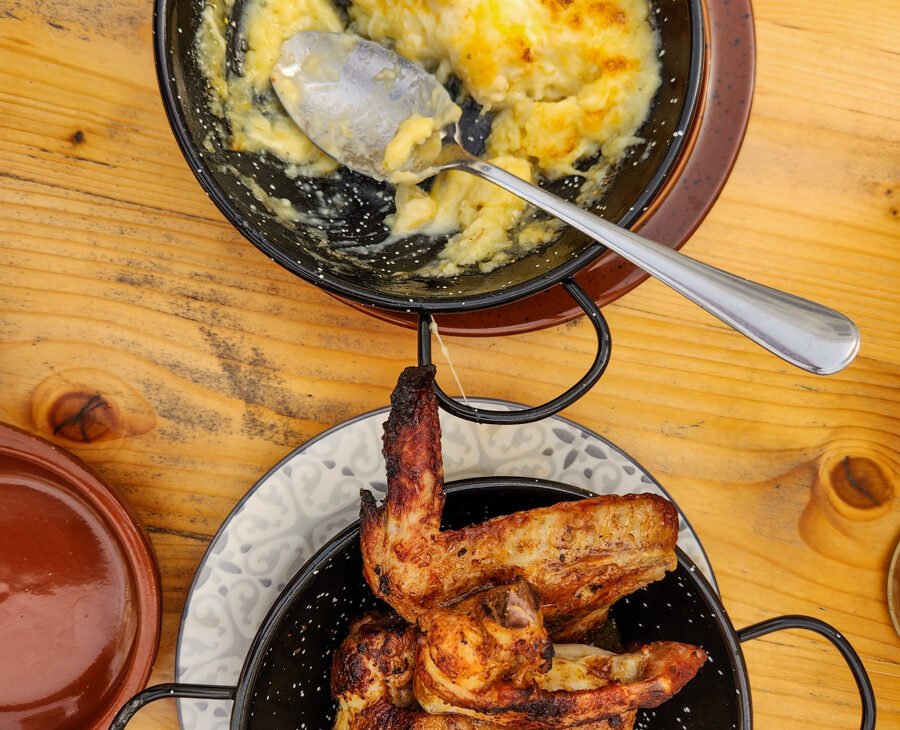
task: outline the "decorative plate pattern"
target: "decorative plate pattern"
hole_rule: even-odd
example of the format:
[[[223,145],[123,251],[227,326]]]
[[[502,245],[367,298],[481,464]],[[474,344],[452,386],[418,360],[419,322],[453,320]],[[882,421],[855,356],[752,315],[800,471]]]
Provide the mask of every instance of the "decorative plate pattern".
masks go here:
[[[201,562],[185,606],[176,655],[177,682],[230,685],[236,684],[247,650],[264,616],[292,576],[326,541],[358,517],[360,489],[370,489],[380,497],[385,493],[385,465],[381,451],[382,427],[389,409],[383,408],[344,422],[302,445],[274,467],[248,492],[222,525]],[[563,482],[601,494],[647,492],[670,496],[641,466],[604,438],[558,415],[535,423],[511,426],[478,425],[441,412],[443,462],[447,481],[482,476],[529,476]],[[227,730],[232,703],[183,699],[178,702],[182,730]],[[699,541],[680,509],[681,524],[678,544],[715,586],[712,570]],[[470,399],[471,404],[485,404],[495,409],[511,409],[517,406],[492,400]]]

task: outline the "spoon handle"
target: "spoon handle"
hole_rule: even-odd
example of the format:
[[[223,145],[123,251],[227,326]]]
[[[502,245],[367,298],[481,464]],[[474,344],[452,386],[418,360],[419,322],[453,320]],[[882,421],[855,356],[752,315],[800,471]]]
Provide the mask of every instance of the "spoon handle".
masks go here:
[[[788,362],[809,372],[825,375],[837,372],[850,363],[859,350],[859,333],[853,322],[839,312],[802,298],[747,280],[691,258],[615,225],[507,172],[499,167],[467,155],[457,159],[453,167],[473,173],[498,185],[555,216],[596,240],[680,293],[736,330]]]

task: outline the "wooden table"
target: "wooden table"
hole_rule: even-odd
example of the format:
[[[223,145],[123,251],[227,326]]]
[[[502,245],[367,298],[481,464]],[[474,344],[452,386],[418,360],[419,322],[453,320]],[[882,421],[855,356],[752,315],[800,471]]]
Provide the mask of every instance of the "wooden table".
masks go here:
[[[179,619],[192,576],[213,534],[240,497],[274,463],[305,440],[352,416],[385,405],[400,368],[414,361],[414,333],[363,315],[280,269],[239,236],[205,197],[176,146],[161,105],[153,66],[150,0],[47,0],[35,3],[0,2],[0,265],[0,419],[52,438],[85,460],[126,496],[150,531],[162,574],[164,621],[152,683],[172,680]],[[900,640],[891,625],[884,594],[889,557],[900,531],[900,22],[896,0],[855,3],[758,0],[755,5],[758,52],[757,84],[751,120],[738,162],[720,198],[685,250],[739,274],[837,307],[857,322],[864,338],[860,355],[848,369],[824,379],[794,369],[745,340],[656,282],[648,282],[604,310],[614,333],[613,361],[599,385],[564,414],[609,438],[653,472],[688,514],[708,552],[730,615],[738,627],[781,613],[804,613],[827,620],[853,641],[878,694],[880,728],[900,728]],[[847,668],[828,643],[807,633],[787,632],[746,644],[758,729],[858,728],[858,698]],[[454,338],[448,343],[466,392],[534,404],[581,376],[595,348],[590,326],[581,321],[540,332],[496,339]],[[50,406],[74,382],[100,391],[120,408],[121,421],[108,434],[52,434]],[[140,713],[131,728],[172,728],[177,722],[173,703],[160,702]]]

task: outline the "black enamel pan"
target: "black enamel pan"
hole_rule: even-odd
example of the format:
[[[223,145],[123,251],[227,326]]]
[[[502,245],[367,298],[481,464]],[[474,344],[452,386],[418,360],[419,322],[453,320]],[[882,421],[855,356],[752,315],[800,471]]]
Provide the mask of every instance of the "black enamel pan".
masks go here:
[[[533,421],[553,413],[574,402],[600,378],[609,359],[609,329],[593,300],[576,284],[573,276],[605,252],[603,246],[567,227],[553,243],[489,273],[471,272],[450,278],[398,277],[396,273],[409,270],[411,260],[432,256],[445,240],[421,236],[383,247],[365,248],[386,238],[385,216],[392,212],[390,190],[383,184],[344,169],[335,177],[302,179],[302,186],[286,174],[285,165],[274,157],[228,151],[217,132],[223,122],[213,116],[207,103],[208,85],[198,66],[194,44],[203,4],[197,0],[155,0],[154,30],[157,73],[165,109],[179,145],[197,179],[226,218],[263,253],[303,279],[339,297],[382,309],[411,311],[419,313],[419,361],[430,362],[429,323],[432,313],[468,311],[504,305],[561,284],[595,324],[598,340],[598,353],[583,379],[559,397],[541,407],[510,412],[474,410],[438,392],[443,407],[461,417],[482,422],[505,423]],[[652,16],[660,34],[663,84],[638,135],[645,140],[622,161],[592,211],[624,227],[632,225],[657,198],[676,166],[694,122],[703,82],[706,36],[702,0],[651,0]],[[267,212],[238,175],[248,177],[277,197],[289,199],[298,210],[312,209],[318,199],[344,201],[338,214],[311,224],[287,224]],[[472,102],[464,109],[463,136],[472,151],[478,154],[491,125]],[[548,185],[553,192],[571,200],[578,190],[565,178]],[[240,65],[233,57],[241,46],[231,38],[230,72],[240,73]]]
[[[110,729],[123,730],[131,717],[146,703],[168,697],[233,700],[230,730],[328,730],[334,721],[335,705],[329,694],[330,656],[346,635],[351,621],[362,612],[381,605],[362,578],[358,524],[353,524],[330,541],[295,576],[276,601],[257,632],[235,687],[169,684],[149,688],[124,705]],[[679,550],[677,569],[649,587],[616,603],[612,614],[623,642],[669,640],[701,645],[712,658],[678,695],[656,709],[639,713],[637,727],[643,730],[749,730],[753,727],[750,682],[740,643],[784,629],[805,629],[823,636],[837,648],[850,668],[862,700],[861,730],[872,730],[875,725],[875,699],[868,676],[854,648],[834,627],[809,616],[779,616],[736,631],[717,594],[693,563]],[[584,489],[533,479],[491,477],[447,485],[446,528],[457,528],[493,516],[590,496]]]

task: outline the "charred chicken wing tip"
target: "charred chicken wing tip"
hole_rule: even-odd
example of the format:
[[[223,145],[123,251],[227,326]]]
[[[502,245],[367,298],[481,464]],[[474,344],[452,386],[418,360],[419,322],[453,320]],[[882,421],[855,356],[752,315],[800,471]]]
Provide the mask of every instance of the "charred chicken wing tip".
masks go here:
[[[423,398],[436,399],[434,395],[434,384],[436,372],[435,366],[431,364],[407,367],[403,370],[390,397],[391,407],[387,424],[407,424],[414,420]],[[388,427],[386,423],[386,432]]]

